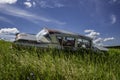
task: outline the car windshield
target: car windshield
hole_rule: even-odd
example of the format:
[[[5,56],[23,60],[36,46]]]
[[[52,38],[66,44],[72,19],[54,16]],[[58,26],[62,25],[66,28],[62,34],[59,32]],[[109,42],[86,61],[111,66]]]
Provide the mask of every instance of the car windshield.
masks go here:
[[[47,29],[44,29],[40,31],[36,36],[37,41],[40,42],[48,42],[50,41],[46,38],[49,36],[49,33]]]

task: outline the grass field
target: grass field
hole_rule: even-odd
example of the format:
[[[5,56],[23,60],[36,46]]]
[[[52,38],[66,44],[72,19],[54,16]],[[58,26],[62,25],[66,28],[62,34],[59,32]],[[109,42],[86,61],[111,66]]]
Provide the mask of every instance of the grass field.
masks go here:
[[[36,48],[28,49],[10,49],[11,43],[3,41],[0,41],[0,80],[120,80],[120,49],[110,49],[109,52],[105,53],[95,53],[92,51],[80,50],[75,52],[63,51],[59,51],[54,49],[48,50],[37,50]]]

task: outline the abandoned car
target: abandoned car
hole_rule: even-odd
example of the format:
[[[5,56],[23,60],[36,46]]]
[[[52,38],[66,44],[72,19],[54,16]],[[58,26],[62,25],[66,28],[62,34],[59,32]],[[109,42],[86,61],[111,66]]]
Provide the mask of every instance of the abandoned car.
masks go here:
[[[69,48],[70,49],[77,50],[79,48],[94,49],[96,50],[107,51],[107,49],[102,47],[103,48],[97,47],[93,47],[92,38],[90,38],[86,36],[81,35],[70,32],[65,31],[61,30],[54,30],[46,28],[43,28],[39,33],[35,35],[31,34],[21,33],[16,34],[16,38],[15,39],[14,44],[18,45],[31,46],[46,48],[54,48],[61,49],[65,49]]]

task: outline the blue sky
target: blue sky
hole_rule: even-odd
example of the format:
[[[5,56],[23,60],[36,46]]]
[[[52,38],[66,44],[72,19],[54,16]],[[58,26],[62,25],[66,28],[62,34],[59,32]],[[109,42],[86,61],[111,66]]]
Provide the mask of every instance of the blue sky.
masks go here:
[[[0,0],[0,30],[11,28],[15,28],[21,32],[36,34],[37,33],[44,27],[52,28],[53,29],[60,29],[69,31],[81,34],[83,34],[88,36],[95,35],[95,40],[99,42],[102,42],[102,44],[109,45],[120,45],[120,1],[118,0]],[[3,35],[2,30],[0,34],[2,35],[3,38]],[[87,32],[85,32],[85,30],[90,30]],[[96,33],[99,33],[97,36]]]

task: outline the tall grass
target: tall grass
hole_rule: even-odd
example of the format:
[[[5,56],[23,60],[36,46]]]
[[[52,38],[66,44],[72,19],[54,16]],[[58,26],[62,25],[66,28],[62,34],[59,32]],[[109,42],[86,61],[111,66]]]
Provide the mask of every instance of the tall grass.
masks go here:
[[[46,50],[39,50],[35,48],[21,49],[10,49],[11,43],[3,41],[0,41],[0,80],[120,80],[120,50],[118,49],[110,49],[109,52],[105,53],[96,53],[90,50],[79,50],[75,52],[67,51],[62,51],[54,49]]]

